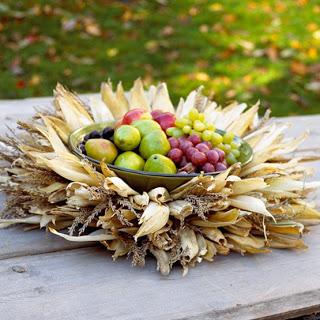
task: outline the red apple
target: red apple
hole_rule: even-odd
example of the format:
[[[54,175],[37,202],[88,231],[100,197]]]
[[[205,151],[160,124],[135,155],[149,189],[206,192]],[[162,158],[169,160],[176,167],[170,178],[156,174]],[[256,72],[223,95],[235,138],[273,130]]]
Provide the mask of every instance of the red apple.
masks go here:
[[[136,108],[129,111],[124,115],[122,120],[122,124],[126,124],[129,125],[133,122],[140,119],[143,115],[145,112],[145,110],[141,108]]]
[[[157,110],[153,110],[151,113],[153,120],[163,113],[163,111],[158,109]]]
[[[154,118],[154,120],[158,122],[160,125],[162,129],[162,130],[167,131],[165,130],[171,127],[175,127],[175,122],[176,118],[174,114],[168,112],[164,112],[166,113],[163,113]]]

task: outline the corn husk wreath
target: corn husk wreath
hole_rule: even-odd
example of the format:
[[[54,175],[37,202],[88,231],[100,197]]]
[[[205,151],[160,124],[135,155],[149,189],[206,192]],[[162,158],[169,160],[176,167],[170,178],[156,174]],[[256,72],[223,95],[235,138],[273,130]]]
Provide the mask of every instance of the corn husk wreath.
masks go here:
[[[289,126],[269,121],[269,112],[262,118],[258,117],[258,104],[248,108],[246,104],[233,103],[224,108],[202,95],[201,88],[190,93],[185,100],[181,98],[176,110],[170,100],[166,84],[162,83],[144,90],[142,82],[139,78],[127,95],[120,82],[114,92],[111,83],[103,83],[101,89],[101,99],[92,99],[87,103],[58,83],[55,92],[53,110],[38,110],[30,122],[17,122],[21,130],[1,139],[0,155],[3,161],[0,178],[0,189],[7,194],[6,207],[0,219],[0,227],[6,227],[16,223],[28,224],[30,228],[45,227],[51,232],[70,241],[99,241],[109,250],[113,251],[113,259],[127,255],[131,256],[134,265],[144,266],[146,253],[150,253],[156,258],[158,270],[166,276],[174,264],[181,264],[185,275],[189,268],[204,260],[213,261],[216,255],[227,255],[232,251],[244,254],[268,253],[271,248],[302,249],[307,247],[301,238],[307,227],[320,222],[320,212],[305,200],[308,193],[319,186],[320,182],[306,182],[305,177],[312,172],[300,164],[307,159],[291,157],[292,153],[305,138],[285,139],[283,133]],[[96,171],[90,163],[73,155],[68,148],[68,137],[74,130],[93,123],[118,119],[128,110],[139,106],[147,110],[158,109],[176,113],[177,117],[183,117],[193,106],[205,114],[206,120],[215,123],[218,128],[234,132],[252,146],[254,153],[253,161],[246,165],[235,164],[216,177],[200,175],[169,193],[165,188],[159,187],[147,192],[139,193],[112,172],[105,164],[101,164],[101,172]]]

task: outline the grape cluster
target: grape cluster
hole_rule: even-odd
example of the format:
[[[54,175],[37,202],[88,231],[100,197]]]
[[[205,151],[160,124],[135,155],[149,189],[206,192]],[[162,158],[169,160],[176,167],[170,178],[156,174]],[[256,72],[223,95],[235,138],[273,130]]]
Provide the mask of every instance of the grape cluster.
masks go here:
[[[228,165],[225,160],[225,153],[220,149],[214,148],[210,142],[206,141],[202,142],[198,135],[192,135],[188,137],[178,137],[180,138],[171,137],[168,139],[171,146],[171,150],[169,152],[167,156],[173,161],[174,161],[179,168],[178,172],[185,173],[202,172],[200,171],[209,172],[222,171],[226,169]]]
[[[175,127],[171,127],[166,130],[167,135],[178,139],[187,136],[194,137],[190,139],[193,141],[198,140],[198,143],[193,142],[194,146],[201,142],[206,142],[214,147],[215,151],[219,150],[224,152],[227,165],[231,165],[237,162],[240,156],[239,148],[242,145],[235,141],[233,132],[227,132],[223,135],[216,131],[214,124],[208,123],[205,119],[205,115],[197,110],[198,109],[192,108],[187,116],[179,119],[176,119],[175,123]],[[206,165],[205,169],[213,168],[208,165]],[[201,156],[197,155],[196,158]],[[203,155],[201,159],[204,159]]]

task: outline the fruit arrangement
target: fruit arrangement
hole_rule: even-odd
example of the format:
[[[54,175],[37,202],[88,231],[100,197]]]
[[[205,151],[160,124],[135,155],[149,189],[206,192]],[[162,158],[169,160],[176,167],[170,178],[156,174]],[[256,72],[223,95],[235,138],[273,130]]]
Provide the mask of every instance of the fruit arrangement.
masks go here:
[[[142,109],[136,108],[127,112],[121,120],[117,121],[113,127],[107,126],[100,132],[95,130],[85,135],[79,147],[82,153],[90,158],[123,168],[134,170],[170,174],[210,173],[224,171],[231,165],[239,162],[241,144],[235,141],[235,135],[231,132],[217,131],[214,125],[205,120],[205,114],[192,107],[187,116],[177,119],[173,113],[156,110],[149,113]]]
[[[56,88],[53,109],[43,112],[38,110],[29,122],[18,121],[20,132],[0,138],[0,190],[7,195],[6,207],[0,218],[0,228],[19,223],[30,224],[30,229],[46,227],[50,232],[70,241],[97,241],[113,252],[113,257],[130,256],[134,265],[144,266],[148,253],[157,259],[157,269],[166,276],[174,265],[180,264],[185,275],[190,268],[203,261],[214,261],[216,255],[228,255],[232,250],[243,255],[269,252],[270,248],[305,249],[305,245],[301,237],[308,226],[320,223],[320,213],[306,198],[310,191],[320,187],[320,181],[309,182],[306,177],[310,173],[310,167],[304,167],[302,162],[316,159],[296,150],[306,136],[290,138],[283,133],[290,126],[268,120],[268,113],[262,118],[258,117],[259,104],[249,107],[243,103],[233,103],[223,108],[201,93],[201,88],[193,91],[174,108],[165,83],[145,89],[139,78],[126,95],[120,82],[114,91],[110,82],[102,85],[101,99],[86,102],[59,84]],[[124,168],[179,175],[168,178],[164,175],[143,174],[139,171],[129,172],[118,168]],[[223,171],[217,174],[189,174],[189,173]]]

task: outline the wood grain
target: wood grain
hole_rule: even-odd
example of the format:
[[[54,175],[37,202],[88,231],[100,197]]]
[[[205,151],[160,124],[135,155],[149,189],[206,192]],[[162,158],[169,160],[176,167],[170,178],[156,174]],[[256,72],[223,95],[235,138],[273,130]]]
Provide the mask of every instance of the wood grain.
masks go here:
[[[177,267],[169,277],[162,277],[155,270],[154,261],[148,260],[144,269],[130,267],[130,262],[123,258],[113,263],[109,254],[103,248],[86,248],[54,253],[8,259],[0,261],[0,281],[5,289],[5,294],[0,295],[0,308],[5,320],[17,319],[19,315],[24,315],[24,319],[95,319],[246,319],[269,317],[280,314],[290,315],[294,310],[318,306],[320,295],[320,279],[319,275],[320,263],[319,255],[320,243],[320,228],[315,228],[307,238],[310,250],[301,252],[276,250],[269,254],[242,257],[236,254],[225,257],[218,257],[213,264],[204,263],[191,270],[184,279]]]
[[[50,233],[43,230],[36,230],[25,232],[22,226],[18,226],[14,227],[11,227],[0,231],[0,260],[10,258],[29,255],[33,255],[64,250],[69,250],[84,247],[93,246],[96,244],[90,243],[85,243],[69,242]]]

